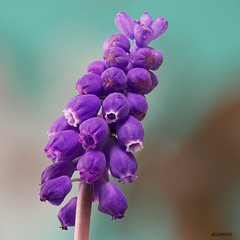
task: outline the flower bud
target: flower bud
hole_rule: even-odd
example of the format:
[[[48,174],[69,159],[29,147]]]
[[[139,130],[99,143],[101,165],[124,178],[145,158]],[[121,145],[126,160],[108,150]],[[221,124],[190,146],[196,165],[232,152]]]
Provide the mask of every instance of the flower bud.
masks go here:
[[[124,94],[120,93],[112,93],[106,97],[102,104],[102,113],[107,123],[110,123],[115,122],[119,120],[124,119],[129,115],[129,104],[127,99]]]
[[[99,193],[99,204],[98,209],[99,211],[109,215],[112,216],[112,219],[120,219],[124,217],[125,212],[128,207],[127,200],[125,196],[114,182],[107,182],[102,185],[102,186]]]
[[[130,70],[127,75],[128,87],[131,92],[140,93],[140,94],[144,94],[151,88],[152,84],[152,82],[150,74],[146,69],[140,68],[134,68]]]
[[[102,176],[106,166],[106,160],[105,156],[103,152],[98,150],[90,150],[83,154],[83,155],[78,162],[77,167],[80,173],[80,179],[85,181],[88,184],[90,184],[97,180]]]
[[[152,21],[150,25],[154,32],[152,39],[153,40],[157,38],[161,35],[166,31],[168,27],[168,23],[165,19],[165,18],[161,16],[162,17],[158,17]]]
[[[146,93],[147,94],[151,92],[158,84],[158,78],[157,77],[153,72],[149,71],[150,75],[151,75],[152,85],[151,86]]]
[[[77,127],[77,125],[90,118],[96,116],[100,108],[101,104],[100,99],[96,96],[92,94],[88,94],[86,95],[78,95],[72,98],[68,103],[63,111],[66,118],[68,120],[68,124],[73,125],[71,126]]]
[[[136,41],[136,45],[139,47],[145,47],[152,41],[154,33],[153,29],[150,26],[142,24],[138,24],[140,25],[136,25],[134,29],[134,36]]]
[[[139,48],[134,54],[132,58],[133,63],[135,67],[143,68],[147,70],[148,70],[152,69],[155,65],[156,61],[153,51],[149,48]]]
[[[150,69],[155,70],[156,70],[162,65],[163,61],[163,55],[160,51],[153,49],[152,51],[154,56],[155,62],[154,66]]]
[[[107,40],[108,41],[104,43],[104,50],[108,49],[106,48],[114,47],[118,47],[122,48],[125,52],[129,52],[130,46],[130,42],[127,37],[124,34],[120,33],[116,33],[118,34],[114,34]]]
[[[120,12],[120,13],[116,15],[115,22],[116,25],[122,33],[123,32],[128,38],[133,39],[134,39],[133,26],[134,26],[132,18],[127,14],[123,12]]]
[[[102,61],[95,61],[91,63],[90,63],[87,68],[87,72],[89,73],[93,73],[99,75],[100,75],[104,72],[106,68],[104,62]]]
[[[147,112],[148,108],[148,104],[146,99],[143,95],[129,92],[126,96],[129,103],[130,109],[130,110],[129,114],[136,118],[137,120],[142,121],[144,118]]]
[[[122,48],[118,47],[113,47],[106,49],[103,56],[105,65],[108,68],[112,67],[116,67],[122,69],[124,69],[128,64],[129,57],[125,51]]]
[[[152,21],[152,17],[146,12],[145,12],[140,19],[140,22],[141,24],[150,25]]]
[[[78,130],[78,129],[68,124],[68,122],[66,118],[64,117],[66,116],[61,116],[61,117],[55,120],[50,128],[47,132],[49,138],[53,135],[60,131],[71,130],[79,131]]]
[[[77,203],[77,197],[75,197],[71,199],[65,206],[60,209],[58,216],[59,222],[60,220],[62,230],[66,230],[71,226],[75,226],[76,209]]]
[[[80,95],[91,94],[98,95],[96,96],[101,96],[103,93],[102,79],[101,78],[99,75],[92,73],[88,73],[84,75],[77,81],[76,85],[76,89],[78,90]]]
[[[44,201],[48,201],[52,204],[57,206],[61,204],[66,196],[70,191],[72,187],[72,183],[70,178],[66,176],[62,176],[57,178],[46,181],[45,183],[41,185],[40,194],[40,200],[46,202]]]
[[[144,134],[143,128],[141,123],[135,118],[132,116],[130,116],[126,119],[118,122],[117,127],[117,134],[118,140],[120,144],[121,145],[126,147],[126,151],[129,152],[135,152],[139,151],[143,148]]]
[[[42,184],[51,179],[52,179],[65,175],[71,178],[75,170],[75,165],[70,161],[65,162],[61,161],[50,165],[46,168],[44,170],[42,173],[41,178],[41,184]]]
[[[110,153],[110,160],[109,164],[111,173],[113,177],[114,177],[121,180],[120,181],[123,185],[126,183],[130,183],[134,182],[137,177],[135,173],[137,169],[137,162],[134,156],[131,152],[126,152],[125,149],[118,144],[116,144],[111,148]]]
[[[53,162],[62,160],[67,161],[73,160],[75,158],[83,154],[84,151],[82,147],[79,143],[79,134],[77,131],[69,130],[65,130],[67,131],[62,131],[57,133],[50,138],[48,143],[44,150],[47,154],[47,157],[52,159]]]
[[[102,73],[101,77],[104,90],[108,93],[122,91],[126,86],[127,82],[127,78],[125,73],[121,69],[114,67],[112,67],[107,69]]]
[[[79,128],[80,132],[80,136],[79,141],[82,145],[85,150],[94,149],[96,149],[102,146],[104,143],[107,137],[108,133],[108,126],[105,120],[100,117],[95,117],[87,120],[82,123]]]

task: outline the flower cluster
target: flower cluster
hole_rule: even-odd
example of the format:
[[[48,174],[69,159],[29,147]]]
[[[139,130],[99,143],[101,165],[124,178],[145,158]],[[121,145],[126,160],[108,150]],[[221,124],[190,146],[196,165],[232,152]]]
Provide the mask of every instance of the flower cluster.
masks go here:
[[[161,52],[147,45],[166,31],[168,23],[163,17],[152,18],[147,12],[140,19],[133,21],[128,14],[121,12],[115,17],[115,23],[122,33],[113,34],[103,45],[104,52],[102,60],[92,62],[88,65],[86,74],[79,78],[76,84],[77,95],[70,99],[63,111],[64,115],[54,121],[48,132],[49,141],[44,150],[53,163],[42,172],[41,178],[40,201],[48,201],[54,205],[60,205],[71,190],[73,180],[71,179],[75,170],[80,174],[79,181],[84,181],[88,184],[94,184],[93,201],[99,201],[99,211],[112,216],[113,219],[122,219],[128,206],[126,198],[115,182],[109,181],[109,173],[122,184],[134,182],[136,178],[137,162],[134,153],[143,149],[144,133],[141,122],[144,118],[148,109],[148,104],[144,95],[150,93],[158,84],[158,79],[153,72],[159,68],[164,60]],[[70,200],[60,211],[58,217],[64,230],[69,226],[74,226],[77,197]],[[135,40],[132,49],[128,38]]]

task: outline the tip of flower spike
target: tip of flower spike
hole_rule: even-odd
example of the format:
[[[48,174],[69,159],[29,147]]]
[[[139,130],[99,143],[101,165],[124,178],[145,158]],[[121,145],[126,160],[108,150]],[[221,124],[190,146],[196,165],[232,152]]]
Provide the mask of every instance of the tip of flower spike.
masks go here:
[[[130,141],[126,146],[126,150],[127,152],[131,152],[135,153],[141,150],[142,148],[143,150],[143,142],[139,140],[135,141]]]

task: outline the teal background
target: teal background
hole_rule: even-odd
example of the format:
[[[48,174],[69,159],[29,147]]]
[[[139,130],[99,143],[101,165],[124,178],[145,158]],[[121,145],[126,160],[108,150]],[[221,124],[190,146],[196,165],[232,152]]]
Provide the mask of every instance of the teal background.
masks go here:
[[[41,172],[49,163],[42,150],[47,142],[46,131],[54,120],[62,114],[62,110],[69,99],[76,94],[75,85],[77,79],[86,73],[86,67],[90,62],[101,59],[103,54],[102,44],[108,37],[119,31],[114,24],[115,15],[119,12],[124,11],[131,15],[133,19],[139,19],[144,12],[149,12],[152,17],[164,16],[169,21],[169,27],[166,33],[150,44],[163,52],[164,63],[157,73],[160,82],[158,88],[148,95],[149,110],[146,118],[143,122],[145,133],[145,150],[150,146],[156,156],[160,151],[175,148],[183,143],[199,129],[206,118],[224,97],[239,93],[240,77],[239,59],[240,51],[240,16],[240,1],[210,0],[194,1],[190,0],[148,1],[108,1],[73,1],[47,0],[37,1],[6,1],[0,0],[0,93],[1,125],[0,150],[1,154],[0,171],[0,189],[1,193],[0,204],[0,239],[6,240],[19,239],[73,239],[73,229],[66,231],[60,231],[57,216],[59,208],[39,202],[39,185]],[[161,240],[180,239],[177,229],[178,223],[175,218],[174,208],[165,198],[163,190],[156,191],[155,186],[148,185],[147,175],[151,179],[151,174],[145,174],[146,161],[154,165],[154,159],[138,152],[139,166],[138,180],[133,184],[122,188],[129,201],[129,208],[124,219],[111,222],[111,218],[97,211],[97,203],[93,205],[90,239],[113,239],[140,240],[144,239]],[[239,207],[236,203],[240,197],[238,192],[226,200],[231,203],[233,213],[229,218],[231,231],[240,238],[239,224],[235,224],[240,215]],[[72,191],[73,196],[77,191],[76,187]]]

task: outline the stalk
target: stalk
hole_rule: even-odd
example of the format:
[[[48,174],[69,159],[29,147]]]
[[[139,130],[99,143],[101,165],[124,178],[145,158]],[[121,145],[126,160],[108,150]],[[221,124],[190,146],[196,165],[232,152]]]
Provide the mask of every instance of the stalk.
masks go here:
[[[76,215],[75,226],[75,231],[74,240],[89,240],[90,219],[91,213],[92,200],[93,190],[93,184],[88,184],[84,182],[80,183],[79,184],[78,194],[77,201]]]

